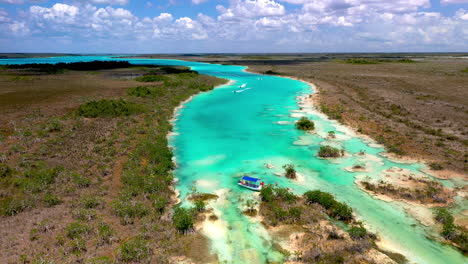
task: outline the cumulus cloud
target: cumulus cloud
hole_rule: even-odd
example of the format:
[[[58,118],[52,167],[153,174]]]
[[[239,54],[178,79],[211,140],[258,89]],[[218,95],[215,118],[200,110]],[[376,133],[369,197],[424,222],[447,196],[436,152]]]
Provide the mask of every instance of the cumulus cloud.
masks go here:
[[[32,18],[41,21],[41,20],[61,23],[72,24],[76,22],[76,18],[79,12],[79,8],[75,6],[64,4],[58,3],[49,8],[38,6],[30,6],[29,12]]]
[[[272,0],[233,0],[228,8],[221,5],[219,5],[215,8],[222,14],[217,18],[220,20],[236,20],[244,18],[250,18],[266,16],[279,16],[285,14],[285,10],[284,6]]]
[[[71,43],[75,40],[100,39],[92,43],[113,42],[120,46],[122,42],[139,41],[140,44],[169,43],[169,48],[175,49],[174,42],[185,43],[180,49],[198,45],[205,51],[229,51],[224,48],[240,42],[243,50],[230,50],[235,52],[248,51],[252,52],[265,51],[262,47],[267,47],[269,51],[325,51],[330,50],[357,51],[377,51],[420,50],[424,48],[441,47],[462,50],[468,48],[468,12],[464,9],[460,9],[451,17],[438,12],[428,12],[426,8],[430,6],[430,2],[426,0],[403,1],[365,0],[231,0],[227,5],[217,5],[218,16],[203,15],[178,17],[166,12],[150,17],[140,17],[123,7],[95,5],[99,3],[116,4],[129,1],[70,1],[66,4],[58,3],[48,7],[36,5],[30,7],[17,19],[13,18],[4,10],[0,9],[0,36],[8,34],[18,37],[32,36],[36,38],[48,39],[59,36]],[[287,10],[284,3],[297,6]],[[206,50],[212,42],[213,50]]]

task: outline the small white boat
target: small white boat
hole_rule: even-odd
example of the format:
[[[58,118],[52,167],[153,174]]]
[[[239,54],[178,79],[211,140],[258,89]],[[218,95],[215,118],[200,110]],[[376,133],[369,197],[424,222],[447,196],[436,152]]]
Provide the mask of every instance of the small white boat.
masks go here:
[[[261,181],[261,179],[256,178],[247,176],[243,176],[238,182],[238,185],[245,188],[255,191],[261,191],[264,184],[265,183]]]
[[[246,87],[247,84],[243,84],[239,86],[239,88],[243,88]]]
[[[251,88],[245,88],[245,89],[233,91],[233,93],[240,93],[245,91],[248,90],[253,89]]]

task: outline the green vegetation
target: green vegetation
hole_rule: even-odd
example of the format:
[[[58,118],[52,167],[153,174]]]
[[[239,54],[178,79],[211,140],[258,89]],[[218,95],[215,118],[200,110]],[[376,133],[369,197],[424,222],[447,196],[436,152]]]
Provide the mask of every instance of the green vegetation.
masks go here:
[[[380,193],[391,196],[401,199],[410,200],[414,200],[419,201],[423,203],[446,203],[449,198],[449,194],[446,193],[442,184],[438,182],[430,180],[418,179],[417,182],[426,186],[421,187],[416,188],[418,189],[397,186],[393,184],[384,181],[380,181],[376,183],[373,183],[365,180],[360,182],[367,191],[375,192]]]
[[[79,222],[71,222],[66,228],[66,236],[71,239],[74,239],[81,238],[83,234],[84,235],[88,234],[91,230],[91,228],[87,225],[83,224]]]
[[[458,248],[464,252],[464,253],[468,253],[468,231],[465,227],[455,225],[454,218],[447,209],[443,208],[436,208],[434,217],[436,221],[442,224],[442,230],[440,234],[446,239],[456,244]]]
[[[318,156],[324,158],[337,158],[343,156],[344,152],[345,151],[329,146],[321,146],[318,153]]]
[[[1,163],[0,164],[0,178],[4,178],[11,175],[12,174],[12,170],[7,164]]]
[[[268,70],[264,72],[264,74],[271,75],[280,75],[282,74],[273,70]]]
[[[53,194],[48,193],[43,196],[43,201],[47,207],[51,207],[60,204],[62,201],[58,196]]]
[[[125,200],[121,200],[113,203],[113,210],[115,214],[121,218],[123,224],[128,224],[133,223],[134,218],[141,218],[145,216],[149,213],[149,209],[145,204],[134,201]]]
[[[114,231],[107,223],[101,222],[98,226],[98,232],[99,244],[101,245],[105,244],[109,244],[112,242],[113,234],[114,236]]]
[[[431,170],[442,170],[443,168],[443,167],[440,163],[432,162],[428,164]]]
[[[274,225],[278,224],[279,222],[286,223],[293,223],[299,221],[302,215],[302,211],[300,207],[293,206],[293,203],[299,198],[292,193],[286,188],[275,187],[268,185],[261,189],[260,194],[262,202],[261,210],[271,224]]]
[[[357,240],[363,239],[367,237],[368,234],[366,229],[362,226],[352,226],[348,231],[349,234],[352,239]]]
[[[314,122],[305,117],[301,117],[301,118],[295,125],[297,129],[302,130],[311,131],[309,130],[314,130],[315,126]]]
[[[49,74],[53,74],[62,73],[66,70],[87,71],[92,71],[108,69],[126,68],[132,65],[126,61],[93,61],[91,62],[82,62],[68,63],[46,64],[33,64],[11,65],[6,65],[10,69],[23,69],[35,72],[39,72]]]
[[[145,75],[140,77],[139,77],[135,79],[136,81],[143,82],[163,82],[168,80],[168,77],[159,75]]]
[[[317,190],[313,191],[309,191],[304,193],[304,197],[309,204],[315,203],[319,204],[327,210],[330,216],[339,220],[348,221],[353,219],[352,210],[349,206],[343,203],[336,201],[334,197],[329,193],[324,192]]]
[[[358,58],[350,58],[343,61],[346,63],[353,64],[365,65],[363,64],[377,64],[378,62],[378,61],[374,59]]]
[[[295,168],[293,164],[287,164],[283,166],[284,171],[285,169],[285,174],[286,178],[292,179],[296,179],[296,177],[297,177]]]
[[[120,99],[121,100],[112,100],[102,99],[98,101],[91,101],[86,103],[82,105],[78,108],[77,113],[80,116],[92,118],[101,117],[109,117],[128,116],[132,114],[142,113],[146,110],[144,106],[134,103]]]
[[[331,119],[337,120],[341,122],[343,119],[342,115],[344,112],[344,110],[342,106],[340,105],[335,105],[331,106],[323,104],[320,104],[320,110],[325,114]]]
[[[468,73],[468,68],[465,68],[465,69],[460,72],[464,73]]]
[[[147,240],[140,236],[137,236],[125,242],[120,246],[119,251],[119,259],[124,262],[140,262],[145,259],[149,257],[151,250]]]
[[[193,229],[193,216],[191,211],[192,210],[181,207],[178,207],[174,208],[174,213],[172,218],[173,224],[178,231],[184,233],[185,233]]]
[[[375,58],[349,58],[343,61],[343,62],[351,64],[355,64],[362,65],[370,64],[389,63],[415,63],[416,61],[407,58],[393,59],[385,59],[379,58],[381,59]]]

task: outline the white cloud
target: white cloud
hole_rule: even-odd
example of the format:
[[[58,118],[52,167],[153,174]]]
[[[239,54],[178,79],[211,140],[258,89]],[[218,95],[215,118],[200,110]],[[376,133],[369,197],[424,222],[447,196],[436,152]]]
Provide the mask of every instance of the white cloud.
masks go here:
[[[12,34],[18,36],[24,36],[29,34],[30,30],[27,26],[25,22],[14,22],[10,24],[9,23],[8,27]]]
[[[82,0],[82,2],[89,2],[94,4],[109,5],[125,5],[129,3],[129,0]]]
[[[8,21],[10,21],[9,15],[4,9],[0,8],[0,23],[10,22]]]
[[[197,5],[208,1],[209,0],[191,0],[193,4]]]
[[[450,47],[463,50],[468,48],[468,12],[464,9],[460,9],[451,17],[435,12],[427,12],[426,8],[430,3],[426,0],[403,1],[365,0],[282,0],[298,7],[288,10],[277,0],[231,0],[227,6],[220,5],[216,7],[219,13],[216,18],[201,13],[194,17],[175,17],[169,13],[162,13],[153,17],[139,17],[126,8],[102,7],[87,3],[71,1],[66,4],[57,3],[50,7],[32,6],[21,15],[19,21],[9,17],[8,13],[0,8],[0,35],[31,36],[48,40],[53,36],[60,36],[68,41],[93,39],[93,43],[109,43],[118,46],[125,42],[139,41],[138,47],[146,43],[150,46],[156,43],[173,43],[168,49],[177,47],[181,50],[193,46],[197,46],[205,51],[231,51],[235,52],[246,51],[320,51],[338,50],[347,51],[381,51],[420,50],[426,47]],[[228,47],[238,47],[232,50],[226,50]],[[234,46],[239,41],[244,44]],[[115,3],[119,1],[108,1]]]
[[[468,3],[468,0],[441,0],[441,3],[444,4],[459,4]]]
[[[51,7],[52,8],[48,8],[37,6],[31,6],[29,10],[31,17],[37,19],[42,20],[52,21],[60,23],[72,24],[76,22],[76,17],[79,11],[79,8],[75,6],[64,4],[58,3]]]
[[[221,14],[218,18],[220,20],[237,20],[245,18],[249,18],[269,16],[280,16],[285,14],[285,10],[284,6],[272,0],[235,0],[231,2],[229,7],[227,8],[219,4],[216,8]]]

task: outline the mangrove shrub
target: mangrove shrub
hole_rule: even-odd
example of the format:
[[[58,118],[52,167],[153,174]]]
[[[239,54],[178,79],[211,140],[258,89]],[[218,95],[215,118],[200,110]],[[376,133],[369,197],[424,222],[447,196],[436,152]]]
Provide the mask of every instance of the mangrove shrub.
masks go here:
[[[307,131],[314,130],[315,126],[314,122],[305,117],[302,117],[296,124],[296,128],[300,130],[305,130]]]
[[[343,152],[343,151],[338,149],[331,146],[321,146],[319,150],[318,155],[319,157],[328,158],[336,158],[342,156]]]
[[[97,101],[91,101],[86,103],[82,105],[78,108],[77,113],[80,116],[91,118],[102,117],[107,117],[130,116],[128,115],[144,112],[145,108],[141,105],[131,102],[126,101],[121,99],[119,100],[111,100],[104,99]]]

